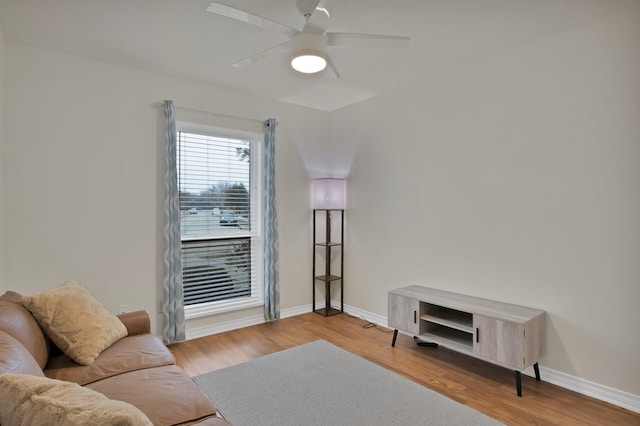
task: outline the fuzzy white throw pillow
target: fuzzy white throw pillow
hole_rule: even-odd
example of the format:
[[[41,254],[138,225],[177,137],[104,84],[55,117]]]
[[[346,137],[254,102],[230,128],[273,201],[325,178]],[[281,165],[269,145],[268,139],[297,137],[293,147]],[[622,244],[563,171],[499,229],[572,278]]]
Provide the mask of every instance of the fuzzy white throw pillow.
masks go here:
[[[4,426],[41,425],[57,426],[94,425],[151,426],[151,422],[144,413],[134,406],[126,402],[113,400],[100,393],[74,383],[30,375],[14,374],[1,374],[0,380],[0,423]]]
[[[113,314],[106,309],[81,283],[69,281],[56,288],[22,297],[22,303],[32,314],[52,342],[73,360],[82,365],[88,365],[94,362],[100,353],[117,341],[127,335],[127,330],[123,323]]]

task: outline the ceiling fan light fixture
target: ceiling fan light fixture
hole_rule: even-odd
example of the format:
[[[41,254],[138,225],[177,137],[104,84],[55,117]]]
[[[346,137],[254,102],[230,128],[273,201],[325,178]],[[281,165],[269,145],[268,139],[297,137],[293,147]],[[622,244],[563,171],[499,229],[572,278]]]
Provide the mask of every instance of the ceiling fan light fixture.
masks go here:
[[[308,50],[304,51],[299,51],[294,53],[291,62],[293,69],[299,72],[309,74],[322,71],[326,66],[326,59],[322,56],[320,52]]]
[[[327,66],[326,53],[326,39],[323,35],[315,33],[308,33],[302,32],[295,35],[292,40],[292,50],[291,65],[293,69],[299,72],[307,74],[321,72]]]

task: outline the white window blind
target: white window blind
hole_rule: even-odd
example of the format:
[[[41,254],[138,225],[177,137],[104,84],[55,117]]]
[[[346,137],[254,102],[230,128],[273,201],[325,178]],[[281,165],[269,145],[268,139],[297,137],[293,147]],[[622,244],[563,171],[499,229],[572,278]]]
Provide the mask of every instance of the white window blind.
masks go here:
[[[178,183],[180,194],[184,303],[187,315],[244,307],[248,304],[259,303],[262,299],[261,273],[262,247],[259,216],[261,195],[260,173],[261,145],[254,141],[183,131],[178,131]]]

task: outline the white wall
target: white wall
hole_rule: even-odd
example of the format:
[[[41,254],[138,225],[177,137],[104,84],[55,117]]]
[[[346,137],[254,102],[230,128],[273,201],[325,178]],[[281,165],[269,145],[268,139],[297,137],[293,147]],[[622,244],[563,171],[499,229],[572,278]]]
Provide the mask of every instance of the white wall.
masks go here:
[[[637,2],[629,10],[489,56],[436,79],[426,78],[409,87],[331,113],[332,141],[344,143],[342,167],[350,167],[344,302],[386,317],[388,289],[416,283],[547,310],[546,349],[541,366],[640,396],[640,331],[640,111],[640,13]]]
[[[177,106],[255,119],[277,118],[277,178],[281,271],[281,305],[283,309],[310,303],[309,279],[311,238],[305,230],[309,230],[308,180],[301,154],[305,144],[316,145],[327,139],[327,131],[317,132],[316,123],[328,122],[328,114],[214,87],[7,42],[6,97],[5,179],[12,184],[5,187],[5,236],[7,288],[27,293],[53,287],[68,279],[80,280],[111,310],[128,303],[130,309],[145,309],[156,315],[162,294],[162,209],[160,108],[156,105],[164,99],[173,99]],[[197,325],[226,321],[226,315],[197,320]],[[259,309],[227,315],[232,318],[261,314]],[[153,315],[154,328],[160,317]]]
[[[112,311],[120,304],[156,313],[162,279],[159,109],[155,105],[163,99],[172,99],[180,106],[238,116],[279,119],[277,168],[282,300],[283,310],[310,303],[310,212],[307,174],[316,177],[349,173],[347,222],[345,303],[386,317],[386,294],[390,288],[416,283],[542,308],[548,312],[546,351],[542,366],[639,395],[640,311],[640,220],[640,13],[637,8],[482,59],[448,76],[416,82],[413,86],[328,114],[178,79],[0,41],[0,112],[4,106],[4,129],[0,126],[0,186],[0,259],[6,288],[26,293],[52,287],[68,279],[82,280]],[[189,321],[195,328],[261,314],[260,309]]]
[[[4,247],[4,194],[3,190],[4,186],[4,103],[5,64],[5,46],[4,35],[2,27],[0,25],[0,294],[4,293],[5,287]]]

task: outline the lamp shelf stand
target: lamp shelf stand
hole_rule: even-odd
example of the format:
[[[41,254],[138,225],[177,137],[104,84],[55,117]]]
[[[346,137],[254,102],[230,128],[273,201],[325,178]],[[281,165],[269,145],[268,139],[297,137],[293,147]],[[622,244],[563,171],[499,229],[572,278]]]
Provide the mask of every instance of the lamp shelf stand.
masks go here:
[[[344,209],[313,209],[313,272],[312,303],[313,311],[324,316],[328,316],[338,314],[344,311],[344,280],[343,276],[344,258]],[[338,284],[340,287],[340,308],[331,306],[331,300],[332,288]],[[320,308],[316,308],[316,298],[317,286],[324,287],[324,307]],[[332,263],[336,260],[336,256],[339,250],[339,271],[332,271]],[[321,221],[324,213],[324,239],[319,241],[323,233],[321,229],[318,229],[318,222]],[[318,270],[317,264],[324,253],[324,271]],[[332,221],[334,216],[340,215],[337,222],[333,223],[334,229],[332,231]],[[339,224],[339,232],[335,228]],[[333,240],[339,236],[339,240]]]

